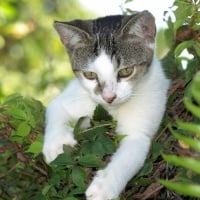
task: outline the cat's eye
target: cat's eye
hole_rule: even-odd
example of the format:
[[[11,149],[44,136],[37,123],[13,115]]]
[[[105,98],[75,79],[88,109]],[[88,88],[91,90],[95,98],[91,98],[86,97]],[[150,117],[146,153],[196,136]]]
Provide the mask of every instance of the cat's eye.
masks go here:
[[[86,76],[84,77],[90,80],[93,80],[97,79],[97,74],[93,72],[89,71],[85,71],[84,73],[83,71],[83,75]]]
[[[128,67],[124,68],[120,70],[119,69],[118,76],[120,78],[126,78],[132,75],[132,74],[134,70],[134,68],[132,67]]]

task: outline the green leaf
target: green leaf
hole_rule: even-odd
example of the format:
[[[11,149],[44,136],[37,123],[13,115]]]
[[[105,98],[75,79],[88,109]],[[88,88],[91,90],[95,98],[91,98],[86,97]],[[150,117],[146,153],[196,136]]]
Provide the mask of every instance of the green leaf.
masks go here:
[[[80,158],[79,160],[79,164],[87,167],[101,167],[102,165],[101,159],[97,156],[93,154],[89,154],[87,155],[86,155]]]
[[[87,175],[83,168],[79,167],[76,167],[72,168],[72,179],[74,184],[79,187],[83,187],[85,186],[85,182],[87,177]]]
[[[100,135],[97,140],[97,141],[101,143],[104,150],[104,154],[110,154],[114,153],[116,149],[114,141],[107,136],[103,135]]]
[[[125,4],[133,1],[134,0],[125,0]]]
[[[200,53],[199,42],[197,41],[194,46],[194,48],[198,56],[199,57],[200,57]],[[199,28],[199,25],[198,26]]]
[[[106,127],[102,126],[103,127],[100,126],[98,127],[94,127],[90,129],[86,132],[85,137],[89,139],[89,140],[93,142],[95,140],[96,140],[97,137],[102,134],[107,132],[108,130]]]
[[[188,137],[181,135],[180,134],[175,132],[176,131],[172,131],[173,134],[175,138],[176,138],[181,141],[182,141],[190,146],[195,149],[195,150],[200,152],[200,141],[196,139]]]
[[[53,165],[57,165],[60,166],[64,165],[64,166],[73,164],[74,160],[73,162],[72,155],[72,148],[67,146],[64,146],[64,153],[63,153],[59,155],[58,156],[51,164]]]
[[[92,152],[92,147],[90,142],[88,141],[84,141],[81,145],[80,149],[81,147],[80,152],[83,154],[91,154]]]
[[[116,147],[118,147],[120,143],[127,135],[123,134],[118,134],[120,135],[116,135],[116,137],[114,141]]]
[[[46,197],[42,194],[38,193],[40,194],[33,194],[35,195],[31,198],[29,199],[34,200],[46,200]]]
[[[12,117],[18,119],[26,120],[26,114],[23,110],[16,108],[12,108],[7,111],[5,112],[8,114]]]
[[[98,105],[95,110],[94,112],[93,119],[99,121],[103,120],[104,121],[108,121],[112,119],[112,118],[108,113],[102,106]]]
[[[191,91],[192,95],[196,101],[200,104],[200,73],[197,73],[195,76],[193,83],[191,87]]]
[[[6,97],[6,99],[5,99],[3,104],[5,105],[9,105],[9,106],[13,105],[17,105],[16,104],[17,101],[21,101],[22,100],[22,96],[18,95],[20,94],[15,93],[13,94],[12,94]]]
[[[192,14],[192,6],[191,6],[189,1],[183,1],[177,0],[179,1],[175,1],[174,5],[178,7],[177,8],[174,12],[176,19],[176,20],[174,24],[174,29],[175,31],[181,26],[186,23],[189,19],[189,16],[193,15]]]
[[[64,200],[80,200],[74,197],[66,197],[68,198],[64,198]]]
[[[139,177],[144,176],[151,174],[153,169],[153,162],[151,160],[147,160],[144,165],[142,169],[140,171],[138,175],[138,177],[141,176]]]
[[[176,122],[179,129],[182,129],[190,132],[196,134],[200,135],[200,126],[199,124],[195,124],[190,122],[184,122],[180,120],[176,120],[178,121]]]
[[[181,43],[176,47],[174,52],[176,57],[179,56],[184,49],[191,47],[194,45],[194,41],[192,40],[188,40],[190,41],[185,41]]]
[[[105,154],[106,152],[105,147],[104,149],[103,143],[99,142],[100,141],[95,141],[91,144],[92,146],[92,153],[102,158]]]
[[[83,194],[85,193],[86,187],[78,187],[74,189],[70,192],[70,196],[76,195]]]
[[[157,142],[153,142],[152,147],[152,158],[154,162],[161,154],[163,148],[161,144]]]
[[[200,110],[199,106],[194,105],[188,97],[185,97],[184,99],[184,103],[187,109],[195,116],[199,118],[200,118]]]
[[[45,195],[46,195],[51,188],[53,186],[51,184],[47,184],[47,186],[46,184],[42,190],[42,194]]]
[[[200,173],[200,161],[196,160],[192,158],[186,157],[179,157],[175,155],[168,155],[164,154],[162,155],[165,160],[177,166],[179,166],[183,167],[187,169],[189,169],[197,173]]]
[[[88,119],[88,117],[83,117],[79,118],[79,119],[74,128],[74,135],[77,136],[80,134],[81,130],[81,125],[82,125],[84,121]]]
[[[168,181],[163,180],[159,180],[159,184],[160,183],[165,186],[171,190],[172,190],[178,193],[183,195],[187,195],[193,197],[200,197],[200,185],[189,183],[179,183]]]
[[[31,144],[28,149],[27,151],[26,149],[26,152],[36,154],[38,154],[42,152],[42,148],[43,144],[42,141],[39,141],[37,140],[32,143]]]
[[[156,54],[158,57],[159,58],[164,58],[166,56],[170,49],[172,44],[172,41],[170,44],[169,39],[169,37],[166,37],[166,30],[164,29],[160,29],[157,34],[156,37]],[[170,37],[174,36],[172,35],[174,34],[170,34]]]
[[[17,132],[16,130],[15,135],[23,137],[25,137],[30,133],[31,127],[25,122],[21,122],[17,128]]]

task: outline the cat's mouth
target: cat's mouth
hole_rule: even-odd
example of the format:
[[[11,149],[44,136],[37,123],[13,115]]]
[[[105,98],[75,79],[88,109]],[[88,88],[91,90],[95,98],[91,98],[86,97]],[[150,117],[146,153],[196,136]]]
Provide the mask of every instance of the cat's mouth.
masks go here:
[[[107,107],[112,107],[119,106],[129,101],[130,98],[121,98],[117,97],[117,95],[110,97],[103,98],[102,96],[102,103],[101,101],[102,106],[105,105]]]

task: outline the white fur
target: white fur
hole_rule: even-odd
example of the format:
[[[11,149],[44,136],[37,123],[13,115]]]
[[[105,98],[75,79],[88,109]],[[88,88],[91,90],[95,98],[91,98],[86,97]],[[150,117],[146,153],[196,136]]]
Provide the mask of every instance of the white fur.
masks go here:
[[[115,79],[116,79],[116,73],[114,69],[113,64],[110,59],[103,50],[98,58],[97,56],[97,58],[94,62],[90,63],[87,70],[92,71],[99,75],[98,76],[99,81],[104,83],[105,85],[105,86],[102,92],[102,96],[98,95],[98,96],[95,95],[93,91],[97,84],[97,82],[95,79],[93,82],[86,80],[85,81],[83,84],[88,88],[89,83],[90,85],[93,84],[90,88],[89,93],[92,94],[92,98],[97,102],[100,104],[104,104],[105,103],[104,99],[113,97],[114,95],[115,97],[117,83]]]
[[[151,140],[158,128],[162,118],[165,109],[166,99],[166,95],[169,83],[165,77],[158,61],[154,59],[149,71],[136,86],[131,86],[124,81],[117,83],[113,77],[115,73],[111,62],[103,52],[98,60],[95,61],[94,65],[90,64],[90,68],[98,74],[102,73],[101,77],[111,88],[106,89],[117,93],[117,99],[110,105],[103,100],[102,96],[91,93],[95,86],[95,81],[85,80],[81,83],[75,80],[68,86],[66,90],[49,105],[47,111],[47,122],[43,152],[48,163],[55,159],[57,155],[61,153],[63,144],[74,146],[76,142],[73,137],[71,128],[69,126],[69,121],[76,121],[82,116],[86,116],[91,117],[95,107],[99,102],[104,106],[117,122],[117,126],[116,130],[117,134],[123,134],[128,135],[122,140],[118,149],[115,153],[105,169],[99,170],[85,193],[87,200],[106,200],[118,197],[121,192],[124,188],[129,180],[134,176],[143,165],[150,147]],[[100,65],[101,62],[104,66]]]
[[[117,97],[114,102],[109,106],[114,106],[123,103],[132,96],[132,90],[134,86],[135,85],[131,85],[126,81],[122,81],[118,82],[116,77],[117,77],[118,70],[114,70],[114,67],[112,62],[109,56],[103,51],[102,51],[98,58],[93,62],[89,64],[88,69],[90,71],[92,71],[98,74],[99,81],[105,83],[105,86],[102,92],[102,94],[95,94],[94,91],[97,85],[98,84],[96,80],[90,81],[92,80],[84,79],[82,80],[82,84],[89,93],[90,97],[91,96],[92,100],[106,107],[108,105],[107,104],[104,99],[116,95]],[[117,69],[120,70],[121,68]]]

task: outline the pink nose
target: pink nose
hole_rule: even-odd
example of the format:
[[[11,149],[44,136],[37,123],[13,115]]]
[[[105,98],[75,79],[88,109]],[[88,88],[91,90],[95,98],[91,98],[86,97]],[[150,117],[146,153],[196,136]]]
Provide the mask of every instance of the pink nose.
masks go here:
[[[106,102],[110,104],[111,103],[113,102],[116,97],[116,95],[109,97],[103,97],[103,98]]]

